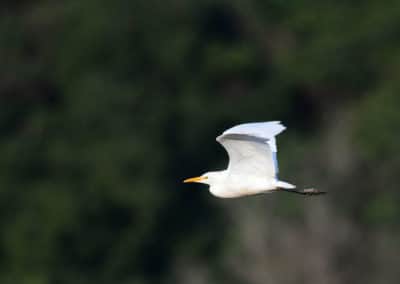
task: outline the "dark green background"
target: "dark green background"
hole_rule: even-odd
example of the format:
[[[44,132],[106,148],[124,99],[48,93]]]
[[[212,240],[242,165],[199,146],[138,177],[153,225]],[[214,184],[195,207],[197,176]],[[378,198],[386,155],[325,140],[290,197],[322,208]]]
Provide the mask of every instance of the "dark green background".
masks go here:
[[[161,1],[151,0],[129,1],[1,1],[0,11],[0,283],[13,284],[89,283],[110,284],[180,283],[189,284],[214,283],[398,283],[400,276],[400,195],[399,191],[400,95],[400,1],[261,1]],[[310,198],[282,193],[231,200],[216,199],[201,185],[182,185],[182,179],[225,167],[227,160],[226,152],[213,140],[225,129],[239,123],[280,119],[289,129],[278,137],[281,179],[296,184],[301,188],[313,186],[330,192],[326,196]]]

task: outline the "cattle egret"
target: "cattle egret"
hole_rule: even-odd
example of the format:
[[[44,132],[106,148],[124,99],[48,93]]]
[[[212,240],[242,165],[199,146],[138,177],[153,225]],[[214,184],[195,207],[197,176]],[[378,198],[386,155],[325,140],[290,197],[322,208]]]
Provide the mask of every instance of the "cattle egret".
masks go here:
[[[270,192],[283,191],[306,195],[314,195],[326,193],[312,188],[301,191],[295,189],[295,185],[282,181],[278,180],[278,174],[277,149],[275,136],[287,128],[278,121],[271,122],[264,122],[240,124],[227,130],[216,139],[226,150],[229,156],[229,162],[227,170],[208,172],[198,177],[185,179],[183,183],[195,182],[209,185],[209,191],[214,195],[221,198],[232,198]]]

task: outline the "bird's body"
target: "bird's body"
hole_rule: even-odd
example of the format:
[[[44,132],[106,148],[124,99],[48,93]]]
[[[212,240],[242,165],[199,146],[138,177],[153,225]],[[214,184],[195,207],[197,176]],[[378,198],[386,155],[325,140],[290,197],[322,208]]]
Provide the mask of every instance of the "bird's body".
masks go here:
[[[287,189],[295,188],[295,186],[288,183],[266,177],[261,177],[257,175],[243,175],[239,174],[233,175],[227,170],[224,171],[212,172],[207,173],[207,178],[206,182],[210,185],[209,191],[214,195],[221,198],[231,198],[262,193],[271,192],[275,191],[278,188],[289,188]]]
[[[231,198],[257,194],[282,190],[301,194],[312,195],[324,193],[313,189],[298,191],[294,189],[294,185],[278,180],[278,174],[277,149],[275,136],[282,132],[286,128],[278,121],[269,122],[249,123],[238,125],[227,130],[221,135],[216,140],[225,148],[230,158],[228,168],[222,171],[209,172],[198,177],[186,179],[184,182],[196,182],[208,184],[210,192],[217,197],[226,198]]]

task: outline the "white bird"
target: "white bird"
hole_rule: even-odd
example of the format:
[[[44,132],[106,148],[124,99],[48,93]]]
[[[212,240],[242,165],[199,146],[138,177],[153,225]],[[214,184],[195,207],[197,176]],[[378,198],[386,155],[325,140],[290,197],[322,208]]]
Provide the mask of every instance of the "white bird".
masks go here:
[[[208,184],[211,194],[223,198],[231,198],[277,191],[284,191],[307,195],[313,195],[325,193],[314,189],[306,189],[302,191],[295,190],[295,185],[282,181],[278,180],[278,174],[277,149],[275,137],[277,135],[287,128],[278,121],[264,122],[240,124],[227,130],[216,139],[226,150],[229,156],[229,164],[227,170],[208,172],[198,177],[185,179],[184,183],[194,182]]]

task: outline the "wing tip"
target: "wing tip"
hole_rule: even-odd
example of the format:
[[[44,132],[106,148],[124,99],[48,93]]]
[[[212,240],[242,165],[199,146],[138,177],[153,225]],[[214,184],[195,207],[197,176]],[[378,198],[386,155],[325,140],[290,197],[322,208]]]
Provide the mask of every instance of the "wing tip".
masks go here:
[[[273,121],[273,123],[274,123],[278,126],[282,127],[282,131],[288,128],[280,121]]]

